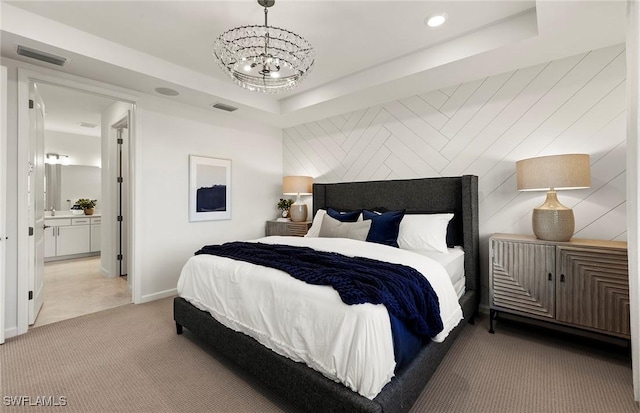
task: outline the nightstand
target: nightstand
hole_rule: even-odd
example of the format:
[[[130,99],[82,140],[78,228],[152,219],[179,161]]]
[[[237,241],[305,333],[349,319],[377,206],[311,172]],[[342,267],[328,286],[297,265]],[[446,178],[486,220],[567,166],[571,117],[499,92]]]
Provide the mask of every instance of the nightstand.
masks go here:
[[[272,220],[268,220],[266,224],[265,232],[266,236],[304,236],[307,232],[311,225],[311,221],[303,222],[282,221]]]
[[[493,332],[493,322],[500,312],[508,313],[626,339],[630,338],[629,292],[627,258],[627,244],[623,242],[580,239],[573,239],[567,242],[558,242],[539,240],[532,236],[507,234],[495,234],[490,238],[489,253],[490,266],[489,275],[490,332]]]

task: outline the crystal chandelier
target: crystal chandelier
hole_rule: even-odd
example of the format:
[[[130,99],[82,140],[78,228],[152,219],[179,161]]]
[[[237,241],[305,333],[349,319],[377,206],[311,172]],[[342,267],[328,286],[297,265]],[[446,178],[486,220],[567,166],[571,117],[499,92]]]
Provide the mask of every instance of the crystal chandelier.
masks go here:
[[[257,0],[258,4],[264,8],[264,26],[255,25],[236,27],[225,32],[216,39],[213,46],[213,53],[224,72],[238,84],[246,89],[268,93],[274,93],[290,90],[299,84],[307,75],[312,68],[314,63],[315,53],[311,45],[302,37],[290,31],[268,25],[267,20],[268,8],[274,5],[275,0]]]

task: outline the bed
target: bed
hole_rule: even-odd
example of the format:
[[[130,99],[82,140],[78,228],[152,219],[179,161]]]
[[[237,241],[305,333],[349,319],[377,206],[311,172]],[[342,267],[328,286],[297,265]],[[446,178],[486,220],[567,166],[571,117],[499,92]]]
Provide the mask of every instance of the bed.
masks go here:
[[[219,323],[205,311],[200,310],[179,296],[174,303],[174,317],[179,335],[184,327],[266,385],[270,387],[304,411],[397,412],[408,411],[415,401],[455,339],[466,323],[461,321],[450,333],[443,343],[430,342],[422,348],[412,362],[397,372],[395,376],[374,399],[369,399],[326,377],[302,363],[295,362],[268,349],[249,336],[232,330]],[[473,176],[328,184],[314,184],[314,214],[320,209],[333,208],[341,210],[368,209],[403,209],[409,214],[442,213],[453,212],[454,217],[449,225],[448,237],[451,243],[464,249],[464,292],[459,300],[465,320],[472,322],[478,307],[479,297],[477,186],[477,177]]]

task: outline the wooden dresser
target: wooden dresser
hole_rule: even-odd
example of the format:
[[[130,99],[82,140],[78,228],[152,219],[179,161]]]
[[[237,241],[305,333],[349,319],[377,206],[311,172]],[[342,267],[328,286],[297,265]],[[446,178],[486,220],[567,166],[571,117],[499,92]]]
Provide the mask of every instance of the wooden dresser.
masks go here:
[[[627,244],[623,242],[577,239],[566,242],[543,241],[527,235],[495,234],[490,239],[489,255],[490,265],[489,281],[490,289],[490,332],[493,332],[493,322],[500,312],[504,312],[627,339],[630,335],[628,270],[627,257]]]

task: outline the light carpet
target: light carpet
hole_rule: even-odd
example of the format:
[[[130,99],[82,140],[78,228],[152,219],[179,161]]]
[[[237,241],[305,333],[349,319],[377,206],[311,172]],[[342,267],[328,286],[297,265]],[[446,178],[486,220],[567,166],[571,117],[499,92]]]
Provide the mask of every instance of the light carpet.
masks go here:
[[[294,408],[203,346],[187,330],[183,336],[176,335],[172,315],[172,298],[140,305],[128,305],[36,328],[24,335],[9,339],[0,349],[2,411],[122,412],[292,412]],[[412,410],[418,412],[638,412],[633,399],[632,377],[628,353],[616,348],[554,335],[545,331],[533,331],[523,324],[499,323],[495,335],[487,334],[487,318],[465,328]],[[55,407],[29,406],[44,401],[60,403],[63,396],[67,406]],[[6,406],[9,396],[15,401],[22,400],[22,406]]]

